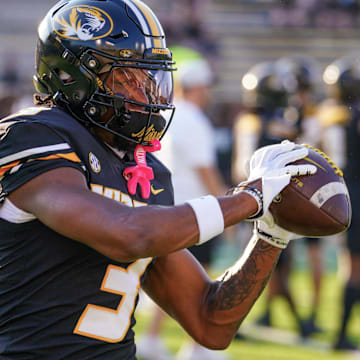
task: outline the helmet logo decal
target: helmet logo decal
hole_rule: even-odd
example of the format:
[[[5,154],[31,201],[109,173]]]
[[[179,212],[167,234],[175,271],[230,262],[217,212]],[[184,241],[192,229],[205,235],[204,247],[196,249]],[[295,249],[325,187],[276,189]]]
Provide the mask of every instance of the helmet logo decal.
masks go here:
[[[147,130],[144,139],[144,141],[148,141],[147,142],[159,139],[161,135],[163,132],[163,130],[159,132],[154,128],[154,125],[151,125]],[[139,142],[143,137],[145,132],[146,127],[145,127],[137,133],[132,133],[131,136],[138,139]]]
[[[101,165],[99,160],[91,151],[89,154],[89,161],[91,169],[96,173],[99,173],[101,170]]]
[[[100,9],[95,7],[84,5],[79,5],[65,8],[58,13],[53,21],[53,27],[55,32],[60,36],[64,38],[83,41],[100,39],[105,37],[110,34],[113,28],[113,22],[111,18],[107,13]]]

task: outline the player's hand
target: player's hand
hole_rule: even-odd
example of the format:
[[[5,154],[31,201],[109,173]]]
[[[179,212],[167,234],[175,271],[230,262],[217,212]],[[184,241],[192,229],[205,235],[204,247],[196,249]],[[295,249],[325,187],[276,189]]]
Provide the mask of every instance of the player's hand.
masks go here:
[[[290,232],[275,224],[273,217],[270,211],[267,211],[265,215],[263,216],[261,220],[257,220],[254,225],[254,233],[261,239],[271,244],[272,245],[283,249],[286,248],[290,240],[299,239],[305,236]]]
[[[254,216],[250,219],[261,219],[267,211],[274,197],[282,191],[289,183],[292,176],[308,175],[316,173],[317,168],[313,165],[288,165],[288,164],[301,159],[307,156],[309,151],[307,148],[303,147],[295,149],[296,144],[288,141],[281,142],[283,143],[263,147],[257,150],[250,159],[249,168],[250,173],[248,180],[243,183],[248,183],[261,178],[262,182],[262,209]]]

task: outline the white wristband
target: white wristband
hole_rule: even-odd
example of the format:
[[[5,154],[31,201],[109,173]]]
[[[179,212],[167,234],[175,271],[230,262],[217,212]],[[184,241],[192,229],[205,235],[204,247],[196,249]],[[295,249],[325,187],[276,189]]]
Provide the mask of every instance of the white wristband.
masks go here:
[[[185,202],[190,205],[195,213],[199,229],[199,240],[197,244],[198,246],[209,240],[220,234],[224,231],[224,220],[222,211],[220,205],[218,201],[215,197],[211,195],[201,197],[187,201]]]

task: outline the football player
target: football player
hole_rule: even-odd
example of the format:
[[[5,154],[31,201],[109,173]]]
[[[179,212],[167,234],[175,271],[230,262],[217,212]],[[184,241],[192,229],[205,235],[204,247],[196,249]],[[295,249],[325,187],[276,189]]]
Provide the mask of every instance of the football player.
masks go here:
[[[294,150],[295,143],[288,142],[261,149],[252,156],[249,179],[227,197],[204,196],[173,207],[173,193],[169,171],[150,153],[160,148],[160,140],[169,125],[165,112],[173,113],[172,96],[172,55],[166,47],[164,34],[158,19],[145,4],[137,0],[62,0],[50,9],[38,28],[35,86],[40,95],[36,99],[39,106],[19,112],[1,121],[0,160],[1,197],[0,218],[0,359],[82,359],[137,359],[133,328],[135,323],[134,314],[140,286],[200,344],[213,349],[226,348],[267,282],[280,253],[295,236],[273,224],[268,209],[270,202],[290,181],[291,176],[316,172],[315,166],[288,164],[307,155],[307,149]],[[255,221],[254,235],[241,259],[219,279],[211,281],[199,264],[185,248],[205,242],[222,232],[224,228],[249,218]]]
[[[360,163],[357,157],[359,145],[360,129],[360,73],[359,58],[355,56],[346,56],[337,59],[326,67],[323,76],[324,83],[326,87],[328,97],[321,105],[319,111],[319,119],[322,126],[322,134],[323,148],[344,170],[344,174],[352,201],[353,212],[356,213],[360,206],[360,196],[358,182],[360,174]],[[358,346],[347,336],[348,325],[354,305],[360,300],[360,245],[358,240],[360,232],[359,222],[353,220],[346,234],[346,241],[349,269],[349,276],[346,282],[342,302],[341,324],[333,347],[338,350],[358,350]]]
[[[305,57],[294,56],[281,58],[274,62],[262,62],[251,67],[242,79],[244,110],[236,118],[234,129],[233,165],[232,169],[234,182],[236,183],[246,178],[246,163],[256,148],[266,145],[274,144],[285,139],[297,141],[304,134],[304,123],[308,123],[310,98],[313,92],[313,68],[311,60]],[[292,265],[291,257],[292,253],[291,247],[281,255],[269,286],[264,316],[257,320],[259,324],[268,326],[272,325],[271,312],[274,297],[280,296],[285,299],[294,318],[301,336],[306,337],[317,329],[314,324],[315,310],[307,322],[302,319],[296,307],[294,298],[289,289],[289,277]],[[311,267],[316,269],[316,295],[318,295],[320,287],[319,278],[320,261]],[[314,296],[314,311],[318,302],[318,296]],[[312,243],[317,244],[319,240],[306,240]],[[314,245],[310,248],[317,250],[318,246]]]
[[[299,111],[300,115],[300,125],[298,137],[295,142],[308,144],[321,148],[319,136],[320,128],[317,116],[317,106],[318,88],[321,83],[321,73],[319,65],[315,59],[307,55],[290,55],[278,59],[276,63],[283,80],[289,96],[289,104]],[[323,331],[316,324],[322,285],[323,271],[323,252],[322,243],[320,238],[310,238],[306,237],[304,241],[306,245],[307,262],[310,270],[313,287],[310,311],[310,315],[303,321],[302,328],[302,334],[306,336]]]

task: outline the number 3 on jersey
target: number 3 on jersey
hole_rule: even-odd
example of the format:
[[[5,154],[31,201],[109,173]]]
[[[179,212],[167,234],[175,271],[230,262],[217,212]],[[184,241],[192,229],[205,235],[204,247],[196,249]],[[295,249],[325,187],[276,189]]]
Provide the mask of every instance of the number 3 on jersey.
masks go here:
[[[122,341],[126,334],[130,326],[131,316],[134,310],[136,298],[140,287],[140,279],[146,268],[152,260],[152,258],[148,258],[138,260],[132,264],[126,269],[113,265],[109,265],[101,286],[101,290],[123,296],[116,310],[111,309],[104,307],[88,304],[79,319],[73,333],[113,343]]]

